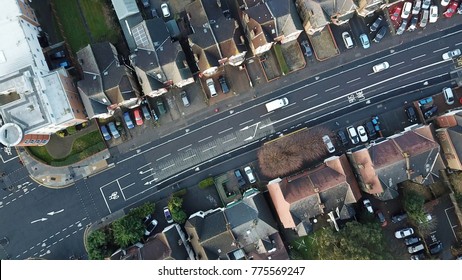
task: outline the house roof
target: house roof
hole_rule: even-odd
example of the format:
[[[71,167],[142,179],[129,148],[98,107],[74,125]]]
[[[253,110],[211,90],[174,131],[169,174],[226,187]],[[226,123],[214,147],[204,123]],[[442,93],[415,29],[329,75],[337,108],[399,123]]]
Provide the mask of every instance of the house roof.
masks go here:
[[[279,232],[276,232],[268,236],[268,239],[264,240],[259,240],[258,249],[248,253],[248,256],[254,260],[269,260],[267,259],[276,260],[288,260],[289,256],[287,251],[285,247]]]
[[[115,11],[119,20],[124,19],[129,16],[140,12],[137,5],[136,0],[112,0],[112,3]]]
[[[287,177],[276,183],[269,183],[268,188],[272,200],[281,221],[286,228],[294,228],[299,224],[305,222],[309,222],[309,219],[330,211],[334,211],[338,208],[340,212],[345,204],[354,203],[360,198],[360,194],[351,171],[345,172],[341,170],[350,168],[347,163],[345,155],[339,157],[333,157],[325,161],[325,163],[313,170],[307,171],[292,177]]]
[[[276,21],[276,36],[287,35],[297,31],[302,30],[302,27],[298,13],[296,9],[295,4],[293,0],[267,0],[266,4],[269,8]]]
[[[171,259],[172,250],[170,248],[164,233],[159,233],[153,237],[149,238],[142,248],[140,249],[141,253],[141,258],[144,260],[160,260]]]
[[[329,21],[326,17],[326,15],[323,10],[320,3],[316,1],[312,0],[303,0],[298,2],[299,8],[301,14],[300,16],[304,22],[307,21],[310,23],[312,29],[315,29],[323,27],[330,23],[329,22]]]
[[[462,126],[458,125],[459,126],[452,127],[447,129],[448,133],[449,136],[456,153],[460,160],[461,158],[462,160]]]
[[[318,0],[322,8],[327,15],[331,18],[335,16],[343,16],[343,15],[351,13],[355,11],[357,7],[353,0]]]

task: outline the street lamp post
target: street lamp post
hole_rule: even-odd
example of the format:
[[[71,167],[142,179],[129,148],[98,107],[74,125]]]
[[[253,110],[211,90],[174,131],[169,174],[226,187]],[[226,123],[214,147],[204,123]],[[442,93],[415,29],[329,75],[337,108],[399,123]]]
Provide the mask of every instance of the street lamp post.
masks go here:
[[[252,140],[255,136],[259,125],[261,123],[259,122],[258,122],[254,124],[253,125],[244,127],[245,128],[240,129],[240,131],[243,131],[249,129],[251,127],[255,126],[255,129],[253,135],[244,139],[244,141],[248,141]]]

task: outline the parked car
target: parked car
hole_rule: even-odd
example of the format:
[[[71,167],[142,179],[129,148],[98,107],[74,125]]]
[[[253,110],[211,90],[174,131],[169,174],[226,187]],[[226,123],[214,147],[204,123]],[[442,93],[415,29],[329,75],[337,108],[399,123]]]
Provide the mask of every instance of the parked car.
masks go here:
[[[133,129],[135,127],[130,116],[129,112],[126,112],[123,114],[124,120],[128,129]]]
[[[229,92],[230,91],[225,78],[224,76],[220,76],[219,79],[218,79],[223,93],[225,93],[225,94]]]
[[[400,26],[399,27],[396,32],[397,35],[399,35],[403,34],[406,29],[408,22],[408,20],[407,19],[403,19]]]
[[[372,207],[371,203],[369,199],[365,199],[364,201],[363,199],[363,204],[367,211],[372,214],[374,213],[374,211]]]
[[[378,116],[373,116],[371,119],[372,124],[373,124],[376,131],[379,132],[381,130],[379,124],[380,126],[380,121]]]
[[[429,9],[427,8],[429,8],[431,4],[431,0],[423,0],[422,5],[422,9],[427,10]]]
[[[210,92],[211,97],[213,97],[217,96],[217,94],[213,79],[211,78],[210,78],[206,80],[206,84]]]
[[[374,32],[379,28],[381,23],[382,23],[383,19],[384,19],[383,16],[379,16],[373,23],[370,27],[370,31],[373,32]]]
[[[450,1],[451,0],[441,0],[441,6],[446,7],[444,6],[448,6],[448,5]]]
[[[308,41],[307,40],[303,40],[301,43],[301,45],[304,49],[304,55],[308,57],[312,56],[313,54],[310,46],[309,45]]]
[[[394,215],[391,219],[393,223],[397,223],[402,221],[406,219],[407,218],[407,214],[405,213],[401,213]]]
[[[401,239],[412,235],[414,234],[414,232],[413,228],[406,228],[399,230],[395,232],[395,236],[397,239]]]
[[[156,8],[152,8],[151,11],[151,16],[154,18],[159,18]]]
[[[159,114],[162,115],[166,113],[166,109],[164,104],[162,98],[158,98],[160,99],[157,99],[156,104],[159,111]]]
[[[461,14],[462,16],[462,4],[460,5],[459,6],[457,10],[457,14]]]
[[[417,121],[417,115],[415,110],[414,107],[410,106],[406,108],[405,111],[408,118],[408,121],[411,123],[413,123]]]
[[[453,92],[451,88],[446,87],[444,88],[443,89],[443,93],[445,100],[445,102],[449,105],[455,104],[454,103],[454,96]]]
[[[143,115],[146,120],[150,120],[151,118],[151,116],[148,109],[146,105],[142,105],[141,108]]]
[[[183,91],[180,93],[180,97],[182,101],[184,107],[189,107],[190,105],[190,104],[186,91]]]
[[[425,28],[428,22],[429,16],[429,11],[427,10],[423,10],[419,25],[421,28]]]
[[[141,0],[142,3],[145,8],[150,6],[150,4],[149,0]]]
[[[242,175],[241,171],[238,169],[237,168],[234,172],[234,174],[237,179],[239,186],[240,187],[242,187],[246,185],[246,182],[243,176]]]
[[[449,51],[443,54],[442,57],[443,60],[450,60],[456,57],[461,55],[461,50],[459,49],[456,49]]]
[[[438,241],[438,242],[429,246],[429,251],[431,255],[435,255],[440,253],[443,249],[443,245],[442,242]]]
[[[139,125],[143,125],[143,120],[141,114],[141,112],[139,108],[137,108],[133,110],[136,125],[141,126]]]
[[[370,47],[370,42],[368,37],[367,34],[361,34],[359,37],[361,43],[364,49],[366,49]]]
[[[430,11],[429,22],[431,23],[435,23],[437,21],[438,17],[438,6],[434,5],[431,5],[430,7]]]
[[[416,15],[418,15],[420,11],[422,4],[421,0],[416,0],[414,3],[413,10],[412,8],[411,14]]]
[[[402,7],[398,6],[395,6],[391,14],[391,17],[390,17],[392,21],[396,21],[400,18],[401,10],[402,12]]]
[[[420,237],[412,236],[410,237],[405,239],[404,241],[406,246],[409,246],[415,244],[419,242],[421,242],[422,239]]]
[[[328,135],[324,135],[322,138],[323,141],[326,146],[329,153],[333,153],[335,152],[335,148],[329,136]]]
[[[410,2],[405,2],[403,6],[403,9],[401,14],[401,18],[403,19],[407,19],[411,13],[412,7],[412,3]]]
[[[434,105],[432,106],[425,111],[424,116],[427,119],[431,117],[432,116],[437,113],[438,109],[436,105]]]
[[[110,135],[106,126],[107,125],[101,125],[100,130],[101,128],[101,132],[103,136],[106,141],[111,139],[111,135]]]
[[[346,48],[349,49],[353,48],[354,45],[351,37],[349,33],[347,32],[343,32],[342,34],[342,38],[344,42]]]
[[[387,26],[382,26],[378,31],[376,35],[373,40],[374,42],[379,43],[383,38],[386,35],[388,28]]]
[[[407,29],[407,31],[411,32],[415,30],[416,30],[419,17],[418,15],[414,15],[411,20],[410,23],[410,24]]]
[[[157,226],[158,225],[158,221],[156,219],[152,219],[146,227],[144,234],[146,236],[150,236],[154,230]]]
[[[114,138],[115,139],[119,138],[120,136],[120,135],[114,123],[115,122],[111,122],[107,124],[109,125],[108,126],[109,130]]]
[[[338,138],[341,144],[344,146],[348,145],[349,142],[345,132],[343,131],[345,130],[339,130],[337,133]]]
[[[63,50],[59,51],[50,55],[52,57],[50,58],[57,59],[64,58],[65,56],[65,52],[66,51]]]
[[[412,260],[425,260],[425,254],[423,252],[419,252],[421,253],[412,254],[410,258]]]
[[[449,6],[443,14],[446,18],[450,18],[455,14],[459,4],[457,1],[452,1],[449,5]]]
[[[377,132],[376,132],[373,124],[371,124],[373,123],[369,121],[365,123],[365,128],[367,132],[369,137],[372,138],[376,136]]]
[[[353,126],[349,126],[348,128],[347,126],[347,131],[349,135],[350,141],[351,139],[352,144],[358,144],[359,142],[360,141],[355,128]]]
[[[174,221],[170,211],[168,207],[167,206],[163,208],[163,210],[164,216],[168,224],[169,223],[173,223],[173,221]]]
[[[374,73],[375,73],[385,70],[389,68],[389,63],[387,62],[383,62],[373,66],[373,69]]]
[[[256,181],[255,177],[250,166],[246,166],[244,169],[245,172],[248,179],[251,184],[255,183]]]
[[[166,18],[170,17],[170,13],[169,8],[167,3],[162,3],[161,6],[161,10],[164,17]]]
[[[364,127],[360,125],[360,126],[357,127],[357,131],[359,135],[360,140],[364,143],[368,141],[368,139],[366,131]]]
[[[419,104],[422,105],[424,105],[431,104],[433,101],[432,97],[429,97],[419,100]]]
[[[387,226],[387,222],[385,217],[383,213],[380,210],[376,212],[376,215],[378,220],[382,227],[383,227]]]
[[[425,249],[424,245],[422,243],[418,243],[410,246],[408,246],[408,252],[411,254],[419,252]]]

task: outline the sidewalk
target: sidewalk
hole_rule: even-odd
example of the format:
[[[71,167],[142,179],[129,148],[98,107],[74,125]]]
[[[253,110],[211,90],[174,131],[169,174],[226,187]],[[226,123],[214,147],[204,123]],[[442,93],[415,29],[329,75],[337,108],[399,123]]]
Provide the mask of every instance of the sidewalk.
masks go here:
[[[233,98],[227,99],[213,106],[207,106],[204,102],[203,109],[156,128],[147,130],[143,133],[143,137],[136,137],[119,145],[111,150],[105,150],[93,156],[71,166],[63,167],[52,167],[38,162],[33,158],[23,149],[18,149],[18,153],[22,161],[33,179],[40,184],[52,188],[63,188],[72,185],[76,181],[86,177],[94,175],[105,170],[113,166],[113,164],[108,164],[107,159],[122,154],[135,149],[147,143],[145,139],[149,139],[149,142],[160,139],[172,133],[217,114],[214,109],[219,107],[221,115],[228,110],[254,99],[267,95],[308,78],[322,73],[358,59],[355,52],[350,51],[325,61],[313,63],[302,69],[288,75],[283,76],[274,82],[262,83],[252,89],[246,93],[237,95]],[[373,53],[368,52],[367,55],[373,55],[376,53],[392,48],[411,41],[422,38],[422,34],[429,34],[462,24],[455,19],[441,19],[434,24],[430,24],[426,29],[404,34],[400,36],[387,36],[381,43],[374,46]],[[420,34],[416,39],[415,34]]]

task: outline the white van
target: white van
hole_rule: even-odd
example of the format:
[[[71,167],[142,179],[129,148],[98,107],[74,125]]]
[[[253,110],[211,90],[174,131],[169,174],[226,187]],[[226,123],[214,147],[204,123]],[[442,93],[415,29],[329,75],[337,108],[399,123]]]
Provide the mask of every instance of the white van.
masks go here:
[[[209,88],[210,93],[211,97],[213,97],[217,96],[217,92],[215,87],[214,82],[212,78],[210,78],[206,80],[207,87]]]
[[[347,32],[343,32],[342,35],[343,40],[347,49],[349,49],[353,47],[354,45],[351,37],[349,33]]]
[[[288,99],[284,97],[284,98],[274,100],[270,102],[265,104],[266,107],[268,112],[270,112],[277,109],[281,108],[289,104],[289,103]]]

